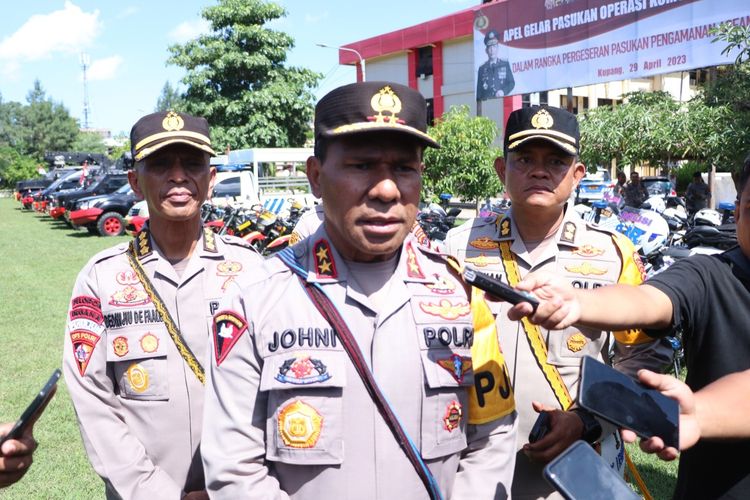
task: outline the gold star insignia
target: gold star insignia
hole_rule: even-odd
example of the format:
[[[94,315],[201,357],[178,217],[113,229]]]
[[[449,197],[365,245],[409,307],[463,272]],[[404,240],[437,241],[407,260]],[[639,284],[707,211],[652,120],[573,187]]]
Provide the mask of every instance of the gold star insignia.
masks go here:
[[[322,260],[319,265],[319,270],[321,274],[326,273],[330,273],[331,271],[331,263],[328,261]]]
[[[324,246],[320,246],[316,254],[317,257],[322,260],[328,258],[327,251],[327,250]]]

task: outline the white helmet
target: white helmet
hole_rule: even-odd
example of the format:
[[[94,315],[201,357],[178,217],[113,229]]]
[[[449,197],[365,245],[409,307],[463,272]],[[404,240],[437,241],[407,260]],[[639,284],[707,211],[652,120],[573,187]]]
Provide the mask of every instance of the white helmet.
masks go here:
[[[722,222],[722,218],[721,214],[717,211],[709,208],[705,208],[700,210],[695,214],[694,219],[694,225],[720,226]]]

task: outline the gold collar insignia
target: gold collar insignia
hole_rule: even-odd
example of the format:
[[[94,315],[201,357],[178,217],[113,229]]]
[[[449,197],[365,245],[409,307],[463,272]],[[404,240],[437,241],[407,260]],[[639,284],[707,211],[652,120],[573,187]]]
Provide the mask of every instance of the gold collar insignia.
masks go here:
[[[316,276],[319,278],[329,278],[333,279],[337,278],[337,273],[330,246],[325,239],[319,239],[313,247],[316,271]]]

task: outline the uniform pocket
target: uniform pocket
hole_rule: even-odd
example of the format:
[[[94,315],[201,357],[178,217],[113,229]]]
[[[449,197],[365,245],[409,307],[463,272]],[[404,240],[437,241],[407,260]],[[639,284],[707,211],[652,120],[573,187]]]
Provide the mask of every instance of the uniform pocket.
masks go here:
[[[425,379],[424,397],[422,404],[421,453],[424,459],[433,459],[457,453],[466,448],[467,388],[474,383],[470,349],[446,348],[436,349],[422,349],[421,355]]]
[[[571,366],[580,367],[581,359],[586,355],[599,358],[602,350],[605,346],[607,336],[606,332],[599,330],[569,328],[561,332],[557,331],[549,333],[548,340],[548,362],[553,365],[558,366]]]
[[[120,332],[107,336],[107,361],[113,365],[115,378],[119,388],[119,395],[125,399],[157,401],[156,400],[169,400],[169,389],[167,359],[167,342],[171,341],[165,332],[156,329],[138,331]]]
[[[266,456],[268,460],[290,464],[331,465],[343,463],[343,412],[342,399],[343,389],[346,385],[346,354],[342,351],[321,351],[287,352],[265,358],[261,374],[260,391],[268,391],[268,418],[267,423]]]

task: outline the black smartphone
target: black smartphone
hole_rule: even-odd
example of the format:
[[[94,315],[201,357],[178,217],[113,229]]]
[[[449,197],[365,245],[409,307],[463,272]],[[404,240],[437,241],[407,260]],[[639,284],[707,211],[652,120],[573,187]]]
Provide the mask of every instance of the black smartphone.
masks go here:
[[[463,274],[464,280],[469,284],[485,291],[514,305],[523,302],[530,303],[535,311],[539,303],[538,299],[533,295],[527,292],[518,290],[482,272],[469,268],[465,268]]]
[[[538,416],[529,434],[528,439],[528,443],[534,443],[538,441],[544,437],[550,429],[550,420],[549,413],[545,411],[541,411]]]
[[[572,500],[624,500],[641,499],[634,490],[630,488],[621,476],[604,461],[588,443],[578,440],[545,466],[543,473],[545,480],[560,492],[565,499]]]
[[[22,436],[28,426],[33,424],[46,407],[47,403],[50,401],[57,383],[61,375],[61,371],[57,368],[52,374],[46,383],[22,414],[8,433],[0,439],[0,447],[6,440],[13,439],[17,439]]]
[[[660,437],[666,445],[678,448],[679,442],[679,406],[676,401],[663,395],[659,391],[647,388],[635,380],[607,365],[589,356],[584,356],[582,362],[581,379],[578,396],[578,405],[584,408],[619,427],[632,430],[640,437],[649,438],[655,436]]]

